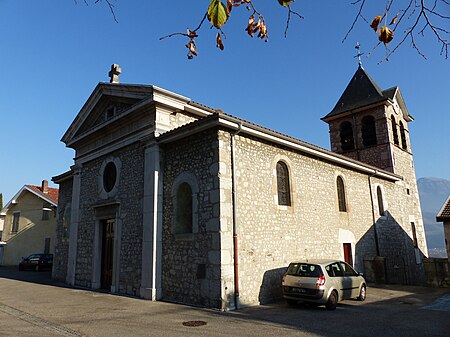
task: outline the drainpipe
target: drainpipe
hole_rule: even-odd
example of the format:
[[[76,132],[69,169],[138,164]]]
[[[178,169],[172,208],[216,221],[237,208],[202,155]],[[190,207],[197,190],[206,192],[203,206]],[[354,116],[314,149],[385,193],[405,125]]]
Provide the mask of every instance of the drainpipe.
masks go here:
[[[234,291],[235,310],[239,309],[239,290],[238,255],[238,243],[237,226],[236,207],[237,203],[236,188],[236,177],[235,146],[235,136],[242,131],[242,124],[240,121],[238,124],[238,130],[233,133],[230,133],[231,137],[231,156],[232,178],[232,210],[233,232],[233,245],[234,249],[233,253],[234,257],[234,286],[235,292]]]
[[[375,170],[373,174],[369,176],[368,177],[369,188],[371,201],[372,211],[372,220],[374,228],[375,243],[376,247],[376,252],[377,256],[380,256],[379,243],[378,239],[378,235],[376,225],[376,221],[374,203],[372,190],[371,183],[371,178],[375,176],[377,174],[377,170]]]

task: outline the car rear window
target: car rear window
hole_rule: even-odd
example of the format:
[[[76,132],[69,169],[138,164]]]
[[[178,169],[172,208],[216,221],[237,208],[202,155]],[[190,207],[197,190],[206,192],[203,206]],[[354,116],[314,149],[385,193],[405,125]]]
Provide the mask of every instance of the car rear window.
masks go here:
[[[318,277],[322,275],[323,273],[320,266],[319,265],[304,263],[291,263],[289,266],[287,273],[289,275],[307,277]]]

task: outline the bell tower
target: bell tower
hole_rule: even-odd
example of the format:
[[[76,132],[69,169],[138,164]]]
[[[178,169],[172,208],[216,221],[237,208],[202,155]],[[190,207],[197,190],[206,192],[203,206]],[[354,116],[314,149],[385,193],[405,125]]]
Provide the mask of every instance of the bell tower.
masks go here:
[[[353,77],[332,111],[321,119],[329,125],[330,139],[332,151],[379,168],[402,176],[408,180],[415,180],[415,176],[408,127],[408,123],[414,120],[407,110],[399,87],[392,87],[383,91],[368,74],[360,64]]]

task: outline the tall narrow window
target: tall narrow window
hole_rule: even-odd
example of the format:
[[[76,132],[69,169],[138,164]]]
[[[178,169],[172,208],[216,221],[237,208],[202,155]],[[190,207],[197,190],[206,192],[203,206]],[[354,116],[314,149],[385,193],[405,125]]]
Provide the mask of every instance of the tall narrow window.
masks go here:
[[[342,178],[343,177],[338,176],[336,181],[337,187],[338,200],[339,210],[341,212],[347,212],[346,202],[345,191],[344,182]]]
[[[20,212],[14,212],[13,215],[13,219],[11,232],[13,233],[17,233],[19,228]]]
[[[349,122],[343,122],[340,127],[340,135],[341,147],[342,151],[344,151],[353,150],[355,147],[354,143],[353,130],[352,124]]]
[[[384,216],[385,215],[385,211],[384,206],[383,197],[382,193],[381,188],[379,185],[377,188],[377,197],[379,213],[380,216]]]
[[[290,188],[289,175],[288,169],[286,163],[279,161],[276,166],[277,178],[278,205],[290,206],[291,204]]]
[[[403,123],[400,120],[400,131],[402,146],[402,147],[405,151],[407,148],[407,144],[405,130]]]
[[[409,223],[411,224],[411,228],[413,237],[413,244],[415,248],[418,248],[417,234],[416,231],[415,223],[413,222]]]
[[[394,143],[395,145],[399,145],[399,141],[397,127],[396,121],[394,116],[392,114],[391,118],[391,122],[393,137]]]
[[[193,204],[192,199],[192,189],[188,183],[184,182],[179,185],[176,192],[175,217],[175,234],[187,234],[193,232],[193,217],[192,208]]]
[[[375,118],[372,116],[367,116],[362,119],[362,135],[363,145],[366,146],[370,146],[375,145],[377,144],[376,131],[375,122]]]

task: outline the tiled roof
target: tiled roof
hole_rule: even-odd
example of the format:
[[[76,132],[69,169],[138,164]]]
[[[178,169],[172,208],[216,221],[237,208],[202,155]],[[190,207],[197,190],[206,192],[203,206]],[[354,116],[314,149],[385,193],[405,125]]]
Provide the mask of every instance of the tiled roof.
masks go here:
[[[439,222],[447,220],[450,220],[450,195],[447,200],[444,204],[442,208],[438,214],[436,220]]]
[[[40,186],[30,185],[25,185],[29,188],[33,190],[39,194],[53,201],[57,204],[58,202],[58,195],[59,189],[57,188],[52,188],[48,187],[47,191],[49,192],[43,194],[42,189]]]

